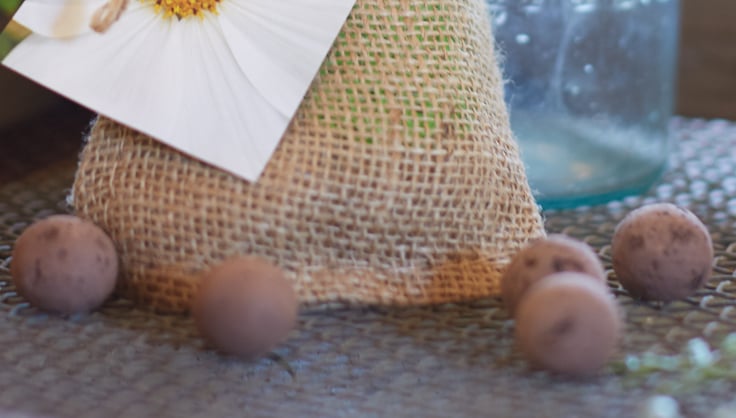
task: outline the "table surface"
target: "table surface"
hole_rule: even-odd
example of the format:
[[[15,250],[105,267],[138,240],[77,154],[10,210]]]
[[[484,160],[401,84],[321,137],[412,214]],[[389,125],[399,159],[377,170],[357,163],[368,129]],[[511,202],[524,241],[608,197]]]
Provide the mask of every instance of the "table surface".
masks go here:
[[[638,373],[620,370],[626,359],[646,360],[653,353],[672,356],[681,352],[693,338],[701,338],[715,349],[736,327],[736,235],[733,230],[736,219],[736,123],[676,118],[672,125],[677,144],[668,172],[648,194],[593,207],[545,213],[547,230],[579,237],[594,247],[609,270],[609,283],[626,314],[626,331],[620,350],[609,366],[594,378],[576,380],[530,370],[513,347],[513,325],[498,299],[425,307],[401,308],[372,307],[303,314],[290,339],[266,358],[249,363],[210,351],[195,334],[190,318],[155,314],[117,299],[91,315],[67,317],[47,315],[32,308],[16,294],[8,276],[9,257],[15,238],[32,220],[66,210],[64,200],[73,179],[75,160],[90,114],[62,108],[34,122],[0,133],[0,197],[0,411],[1,416],[72,417],[231,417],[235,416],[366,417],[634,417],[652,396],[663,393],[677,400],[683,417],[707,417],[730,406],[736,386],[736,361],[724,355],[717,366],[723,376],[695,379],[702,370],[694,367]],[[712,279],[694,297],[664,306],[634,301],[621,289],[610,269],[609,243],[616,223],[631,209],[655,201],[668,201],[690,208],[707,224],[715,244]]]

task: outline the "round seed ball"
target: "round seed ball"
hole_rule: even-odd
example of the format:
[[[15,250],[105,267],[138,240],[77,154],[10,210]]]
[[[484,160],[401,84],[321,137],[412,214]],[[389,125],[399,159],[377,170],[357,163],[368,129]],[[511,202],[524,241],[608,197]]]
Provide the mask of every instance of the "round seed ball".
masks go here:
[[[633,297],[649,300],[670,301],[684,298],[691,295],[710,278],[713,255],[713,247],[711,238],[706,227],[692,212],[668,203],[646,205],[631,212],[619,223],[614,233],[611,250],[614,270],[620,283]]]
[[[88,312],[100,306],[110,295],[114,289],[118,273],[118,259],[114,244],[104,231],[93,223],[70,215],[54,215],[33,224],[25,230],[15,242],[10,269],[12,278],[19,294],[36,307],[49,311],[65,314]]]
[[[608,289],[598,283],[596,279],[585,274],[576,272],[553,273],[530,288],[520,303],[517,311],[515,336],[518,347],[532,365],[550,371],[576,376],[591,375],[603,367],[615,351],[623,329],[622,313]]]
[[[203,337],[222,352],[249,359],[263,355],[285,339],[295,325],[298,311],[297,297],[290,283],[281,269],[260,258],[254,257],[241,257],[227,260],[206,273],[202,279],[202,284],[194,299],[193,314],[196,326]]]
[[[585,273],[598,284],[605,285],[606,281],[606,275],[603,267],[597,255],[587,244],[567,236],[559,234],[554,234],[545,238],[534,241],[516,254],[502,276],[501,283],[502,298],[512,316],[515,314],[519,302],[527,290],[539,280],[550,274],[565,271],[573,271]]]

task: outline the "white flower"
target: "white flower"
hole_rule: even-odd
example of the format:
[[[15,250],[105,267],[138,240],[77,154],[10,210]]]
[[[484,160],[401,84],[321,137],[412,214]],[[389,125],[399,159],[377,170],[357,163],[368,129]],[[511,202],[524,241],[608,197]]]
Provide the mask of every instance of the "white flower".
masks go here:
[[[250,180],[257,179],[283,134],[353,5],[356,0],[218,0],[213,8],[213,0],[132,0],[119,20],[103,35],[90,30],[90,18],[107,0],[26,0],[14,19],[34,32],[6,57],[3,64],[79,103],[162,141],[180,150]],[[174,8],[177,4],[209,7],[193,16]]]

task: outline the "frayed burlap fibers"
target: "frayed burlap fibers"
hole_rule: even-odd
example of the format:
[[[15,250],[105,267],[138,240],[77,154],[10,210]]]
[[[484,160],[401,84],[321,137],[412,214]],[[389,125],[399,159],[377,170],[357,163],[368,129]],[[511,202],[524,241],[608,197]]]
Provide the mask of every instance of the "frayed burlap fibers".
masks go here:
[[[500,270],[525,243],[544,234],[537,206],[532,197],[509,127],[501,77],[494,55],[488,15],[483,0],[358,0],[277,150],[259,181],[252,184],[205,164],[104,117],[97,119],[83,153],[74,184],[73,203],[77,214],[101,225],[117,243],[123,267],[120,290],[126,295],[158,310],[187,311],[201,272],[228,257],[244,254],[263,256],[285,269],[305,307],[322,307],[334,304],[426,304],[473,299],[497,294]]]

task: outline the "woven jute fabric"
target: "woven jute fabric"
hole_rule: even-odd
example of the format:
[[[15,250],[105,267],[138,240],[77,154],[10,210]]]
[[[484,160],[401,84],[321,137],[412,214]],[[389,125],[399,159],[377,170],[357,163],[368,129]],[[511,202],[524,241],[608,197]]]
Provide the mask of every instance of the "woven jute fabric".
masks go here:
[[[358,0],[278,148],[258,182],[250,183],[192,158],[106,118],[97,119],[84,150],[74,184],[73,203],[77,214],[102,226],[117,243],[124,270],[120,288],[125,295],[162,311],[186,311],[203,270],[229,257],[246,254],[261,256],[285,269],[305,307],[338,304],[424,304],[472,299],[497,294],[500,270],[521,246],[545,233],[510,131],[503,99],[503,82],[495,59],[488,15],[482,0]]]

